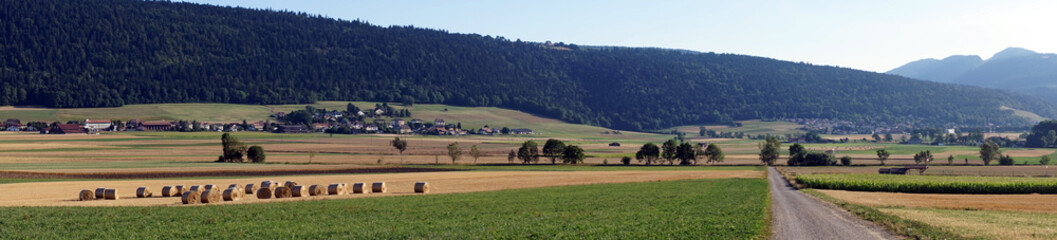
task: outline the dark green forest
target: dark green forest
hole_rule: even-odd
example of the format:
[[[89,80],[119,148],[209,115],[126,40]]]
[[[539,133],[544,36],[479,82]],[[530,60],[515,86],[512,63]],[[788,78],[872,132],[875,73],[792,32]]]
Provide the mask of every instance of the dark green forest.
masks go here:
[[[310,14],[181,3],[124,0],[116,1],[0,0],[0,105],[39,105],[64,108],[121,106],[125,104],[203,102],[260,104],[309,103],[320,100],[437,103],[467,106],[494,106],[514,109],[573,122],[630,130],[657,129],[680,125],[788,117],[825,118],[877,122],[911,122],[923,125],[966,124],[1030,125],[1026,121],[998,108],[1003,105],[1051,117],[1057,116],[1054,106],[1033,98],[1003,91],[919,81],[901,77],[843,68],[805,64],[750,56],[649,48],[595,47],[558,43],[552,45],[473,34],[458,34],[409,26],[379,27],[364,21],[343,21]]]

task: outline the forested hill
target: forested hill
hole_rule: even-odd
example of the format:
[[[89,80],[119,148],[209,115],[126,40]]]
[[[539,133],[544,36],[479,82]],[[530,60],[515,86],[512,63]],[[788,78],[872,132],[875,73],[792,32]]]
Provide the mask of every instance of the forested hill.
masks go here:
[[[450,104],[470,106],[499,106],[576,122],[629,130],[656,129],[679,125],[761,118],[798,117],[880,121],[907,121],[935,125],[953,123],[979,125],[987,124],[1026,125],[1026,121],[998,108],[1006,106],[1050,117],[1057,116],[1054,106],[1036,99],[1002,91],[918,81],[901,77],[847,69],[810,65],[750,56],[641,48],[585,47],[559,43],[554,45],[409,27],[378,27],[365,22],[343,21],[305,14],[166,2],[114,1],[0,0],[0,79],[2,86],[0,105],[43,105],[53,107],[99,107],[138,103],[213,102],[262,104],[305,103],[321,100],[354,100]]]

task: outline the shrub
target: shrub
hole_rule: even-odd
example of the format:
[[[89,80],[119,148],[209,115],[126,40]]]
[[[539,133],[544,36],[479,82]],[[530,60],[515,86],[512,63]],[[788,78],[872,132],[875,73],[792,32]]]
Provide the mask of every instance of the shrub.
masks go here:
[[[844,156],[840,158],[841,165],[846,166],[850,166],[852,163],[852,158],[849,156]]]
[[[810,152],[796,155],[791,157],[788,162],[788,166],[821,166],[836,165],[836,160],[833,156],[825,153],[815,152]]]
[[[1044,156],[1042,156],[1039,161],[1040,165],[1049,165],[1050,161],[1050,159],[1048,155]]]
[[[250,147],[247,151],[247,158],[254,163],[264,163],[266,159],[266,156],[264,151],[262,147],[257,145],[255,145]]]
[[[1009,155],[1005,155],[999,158],[999,165],[1014,165],[1015,163],[1014,159],[1010,156]]]
[[[624,165],[630,165],[632,159],[631,158],[631,157],[626,156],[621,159],[621,163]]]

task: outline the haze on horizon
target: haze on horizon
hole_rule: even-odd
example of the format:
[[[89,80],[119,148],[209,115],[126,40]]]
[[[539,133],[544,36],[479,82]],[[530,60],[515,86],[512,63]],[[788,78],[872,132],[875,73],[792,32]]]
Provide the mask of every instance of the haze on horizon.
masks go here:
[[[951,55],[978,55],[985,59],[1008,47],[1020,47],[1044,53],[1057,52],[1057,31],[1051,31],[1051,25],[1057,21],[1057,1],[1009,1],[837,1],[693,1],[687,0],[655,2],[618,0],[612,1],[465,1],[291,1],[269,0],[247,1],[221,0],[185,0],[204,4],[296,11],[349,20],[359,19],[381,26],[404,25],[541,42],[550,41],[589,45],[674,48],[698,51],[742,54],[883,72],[924,57],[941,59]]]

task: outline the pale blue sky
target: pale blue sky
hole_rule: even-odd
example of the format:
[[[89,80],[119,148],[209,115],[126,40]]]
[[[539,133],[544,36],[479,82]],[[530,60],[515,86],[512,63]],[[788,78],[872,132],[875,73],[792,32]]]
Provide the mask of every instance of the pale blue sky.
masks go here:
[[[1048,53],[1057,52],[1057,1],[923,1],[634,1],[617,0],[599,1],[361,1],[339,0],[316,1],[264,0],[186,0],[192,2],[297,11],[350,20],[359,19],[381,26],[410,25],[462,33],[475,33],[531,41],[550,41],[590,45],[675,48],[699,51],[743,54],[884,72],[910,61],[925,58],[941,58],[951,55],[980,55],[985,59],[1006,47],[1015,46]]]

